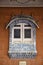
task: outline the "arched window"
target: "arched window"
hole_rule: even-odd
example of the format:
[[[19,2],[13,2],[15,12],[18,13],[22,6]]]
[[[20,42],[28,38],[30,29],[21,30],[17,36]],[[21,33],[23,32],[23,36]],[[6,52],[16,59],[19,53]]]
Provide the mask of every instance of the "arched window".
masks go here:
[[[13,58],[31,58],[35,57],[37,53],[36,46],[36,27],[38,27],[39,29],[39,27],[31,16],[28,17],[24,16],[16,16],[18,17],[13,17],[15,18],[11,19],[10,23],[6,26],[6,28],[10,27],[10,31],[9,44],[9,51],[8,52],[10,57]]]

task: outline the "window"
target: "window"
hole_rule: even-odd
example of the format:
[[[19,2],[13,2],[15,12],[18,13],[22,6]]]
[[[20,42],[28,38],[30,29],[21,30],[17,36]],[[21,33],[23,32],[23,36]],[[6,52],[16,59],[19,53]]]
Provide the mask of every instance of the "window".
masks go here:
[[[24,38],[31,38],[31,29],[24,29]]]
[[[20,29],[14,29],[14,38],[20,38]]]
[[[26,57],[30,58],[34,58],[34,55],[35,57],[37,52],[36,47],[36,26],[39,28],[38,26],[33,19],[34,18],[29,16],[29,18],[26,16],[27,17],[23,16],[19,16],[16,18],[17,17],[12,18],[10,23],[8,24],[6,28],[10,27],[10,32],[9,45],[9,51],[8,52],[10,57],[13,58],[28,58]],[[23,62],[22,64],[24,64]]]
[[[13,42],[19,43],[23,43],[26,42],[24,43],[31,41],[32,41],[33,36],[32,31],[32,27],[28,24],[24,23],[20,23],[16,25],[14,25],[12,34],[12,38]]]

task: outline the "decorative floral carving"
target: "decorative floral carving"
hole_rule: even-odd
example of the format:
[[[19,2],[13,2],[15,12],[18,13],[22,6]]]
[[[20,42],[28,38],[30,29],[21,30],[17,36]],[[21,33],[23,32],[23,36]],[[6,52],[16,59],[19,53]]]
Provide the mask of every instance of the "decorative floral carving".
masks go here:
[[[31,1],[36,1],[34,0],[9,0],[11,1],[15,1],[22,4],[27,3]]]

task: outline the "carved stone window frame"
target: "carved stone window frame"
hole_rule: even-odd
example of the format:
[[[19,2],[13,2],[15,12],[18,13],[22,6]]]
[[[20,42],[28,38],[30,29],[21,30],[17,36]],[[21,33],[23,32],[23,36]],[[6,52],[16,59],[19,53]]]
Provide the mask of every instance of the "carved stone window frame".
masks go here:
[[[16,16],[18,17],[13,17],[15,18],[11,19],[10,23],[6,26],[6,30],[9,26],[10,27],[10,31],[9,44],[9,51],[8,52],[10,57],[13,58],[31,58],[35,57],[37,53],[36,46],[36,27],[39,28],[39,27],[35,21],[34,21],[33,17],[29,16]],[[12,44],[12,30],[15,24],[16,25],[19,23],[23,23],[30,24],[32,28],[33,36],[33,41],[30,41],[28,45],[28,42],[27,44],[23,43],[25,44],[19,43],[21,44],[17,43],[19,44],[16,43]],[[27,46],[25,49],[24,48],[26,46]],[[21,48],[21,45],[23,47]],[[22,49],[23,48],[23,50],[20,50]],[[18,48],[17,49],[17,47],[18,47]],[[18,52],[17,53],[17,51],[18,51]]]

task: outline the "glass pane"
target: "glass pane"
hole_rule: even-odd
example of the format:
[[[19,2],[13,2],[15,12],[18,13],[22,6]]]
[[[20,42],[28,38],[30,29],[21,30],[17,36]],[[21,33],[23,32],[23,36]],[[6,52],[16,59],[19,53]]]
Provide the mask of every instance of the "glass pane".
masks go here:
[[[20,29],[14,29],[14,38],[20,38]]]
[[[20,27],[20,25],[14,25],[14,27]]]
[[[24,38],[31,38],[31,29],[25,29],[24,32]]]
[[[29,25],[24,25],[24,27],[31,27],[31,25],[27,24]]]

